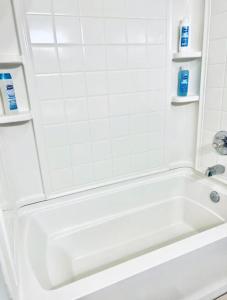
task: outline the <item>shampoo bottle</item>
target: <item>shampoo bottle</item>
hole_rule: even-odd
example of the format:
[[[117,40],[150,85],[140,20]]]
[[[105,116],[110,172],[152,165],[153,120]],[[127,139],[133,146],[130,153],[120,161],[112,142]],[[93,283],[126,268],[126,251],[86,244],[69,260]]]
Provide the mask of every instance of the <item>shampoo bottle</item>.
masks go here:
[[[14,87],[11,74],[9,73],[0,73],[0,87],[3,104],[5,114],[10,114],[18,112],[18,108],[16,99]]]
[[[189,76],[189,70],[184,69],[181,67],[178,74],[178,96],[182,97],[182,96],[184,97],[188,95]]]
[[[191,29],[190,22],[188,17],[184,17],[182,21],[180,22],[179,42],[179,52],[185,51],[189,49],[190,45],[190,39]]]

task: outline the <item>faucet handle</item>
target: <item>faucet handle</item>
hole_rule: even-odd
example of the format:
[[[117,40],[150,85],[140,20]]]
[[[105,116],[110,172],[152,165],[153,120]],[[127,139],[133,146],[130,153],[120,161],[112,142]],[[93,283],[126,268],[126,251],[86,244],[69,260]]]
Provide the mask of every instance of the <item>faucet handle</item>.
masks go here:
[[[215,136],[213,142],[213,147],[219,154],[223,155],[227,155],[227,131],[219,131]]]

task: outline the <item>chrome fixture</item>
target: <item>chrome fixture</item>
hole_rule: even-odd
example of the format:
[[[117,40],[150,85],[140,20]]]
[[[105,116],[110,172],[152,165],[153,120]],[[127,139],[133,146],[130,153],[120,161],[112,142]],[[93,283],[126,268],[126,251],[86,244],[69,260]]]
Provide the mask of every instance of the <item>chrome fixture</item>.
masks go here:
[[[212,202],[217,203],[220,201],[220,196],[218,192],[214,191],[213,190],[210,194],[210,198]]]
[[[223,155],[227,155],[227,131],[219,131],[215,136],[213,142],[213,146],[216,151],[220,154]]]
[[[211,167],[210,167],[206,170],[205,174],[207,177],[211,177],[217,175],[224,174],[225,172],[225,167],[222,165],[216,165]]]

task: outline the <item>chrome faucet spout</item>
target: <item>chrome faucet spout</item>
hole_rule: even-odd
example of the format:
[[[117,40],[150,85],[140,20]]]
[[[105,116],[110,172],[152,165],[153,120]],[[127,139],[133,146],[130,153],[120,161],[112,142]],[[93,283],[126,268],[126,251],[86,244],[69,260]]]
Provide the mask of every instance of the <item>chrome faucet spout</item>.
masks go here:
[[[206,170],[205,174],[207,177],[211,177],[216,175],[220,175],[225,173],[225,166],[221,165],[216,165],[211,167],[210,167]]]

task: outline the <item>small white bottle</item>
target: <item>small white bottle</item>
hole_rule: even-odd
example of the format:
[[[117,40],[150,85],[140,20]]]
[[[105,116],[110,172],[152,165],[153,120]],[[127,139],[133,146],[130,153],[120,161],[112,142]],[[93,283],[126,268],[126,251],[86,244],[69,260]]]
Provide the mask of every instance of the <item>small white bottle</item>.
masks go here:
[[[3,104],[5,114],[11,114],[16,113],[18,112],[18,108],[16,99],[14,87],[11,74],[9,73],[0,73],[0,87]]]
[[[182,21],[180,22],[179,31],[179,52],[185,51],[189,50],[190,46],[191,31],[191,27],[189,18],[188,17],[184,17]]]

